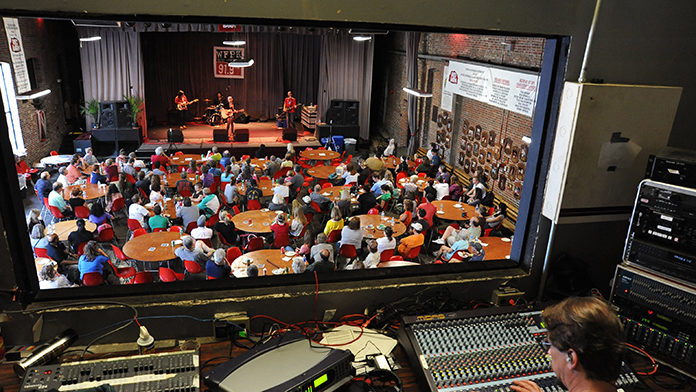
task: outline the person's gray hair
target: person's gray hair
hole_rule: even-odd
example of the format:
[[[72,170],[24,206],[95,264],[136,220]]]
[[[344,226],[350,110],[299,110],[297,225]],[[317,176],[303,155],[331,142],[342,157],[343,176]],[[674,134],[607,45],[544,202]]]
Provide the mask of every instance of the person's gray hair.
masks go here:
[[[65,174],[66,170],[66,167],[63,166],[58,169],[59,174]]]
[[[321,191],[322,187],[320,184],[316,184],[314,187],[314,192],[318,192],[317,193]]]
[[[306,270],[306,264],[304,260],[301,258],[297,257],[293,259],[292,268],[294,273],[297,274],[304,273]]]
[[[161,147],[157,147],[155,150],[155,154],[157,155],[161,155],[163,152],[163,148]]]
[[[225,250],[221,249],[216,249],[213,255],[213,259],[216,265],[222,265],[224,264],[226,255]]]
[[[193,249],[195,243],[194,239],[190,236],[186,236],[182,239],[184,247],[190,250],[191,249]]]
[[[326,243],[327,239],[327,237],[325,233],[321,233],[317,235],[316,240],[317,244],[324,243]]]
[[[351,199],[351,195],[349,190],[345,189],[344,188],[341,192],[340,197],[341,200],[349,200]]]

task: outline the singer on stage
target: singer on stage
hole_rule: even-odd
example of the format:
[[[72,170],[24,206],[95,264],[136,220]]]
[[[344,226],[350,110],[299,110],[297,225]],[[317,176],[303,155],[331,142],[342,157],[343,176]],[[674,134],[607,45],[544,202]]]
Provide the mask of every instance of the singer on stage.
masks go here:
[[[177,113],[178,125],[185,129],[185,122],[186,116],[188,112],[188,106],[190,103],[183,90],[179,90],[174,100],[176,108],[178,112]]]
[[[294,120],[296,104],[296,100],[292,95],[292,91],[288,91],[287,96],[284,100],[283,110],[286,116],[286,128],[294,128]]]

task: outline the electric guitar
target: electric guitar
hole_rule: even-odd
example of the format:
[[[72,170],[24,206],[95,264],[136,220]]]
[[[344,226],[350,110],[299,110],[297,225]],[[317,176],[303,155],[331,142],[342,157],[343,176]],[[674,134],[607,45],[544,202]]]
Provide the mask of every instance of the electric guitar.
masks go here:
[[[194,99],[194,100],[186,102],[182,102],[177,104],[177,110],[181,111],[186,110],[188,109],[188,105],[192,104],[199,101],[199,99]]]
[[[276,114],[276,119],[279,119],[285,117],[286,113],[291,110],[296,109],[297,107],[302,105],[302,103],[296,103],[295,105],[284,107],[283,108],[281,112]]]
[[[229,109],[221,108],[220,110],[220,114],[223,121],[225,121],[229,118],[234,116],[237,113],[241,112],[245,112],[245,109],[236,109],[238,110],[233,109]]]

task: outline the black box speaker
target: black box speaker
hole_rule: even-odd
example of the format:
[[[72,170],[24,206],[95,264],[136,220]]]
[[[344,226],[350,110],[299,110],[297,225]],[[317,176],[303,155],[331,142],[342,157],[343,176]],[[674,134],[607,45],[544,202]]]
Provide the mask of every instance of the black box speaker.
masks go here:
[[[181,129],[176,128],[171,130],[171,127],[168,131],[167,138],[169,143],[183,143],[184,139],[183,133],[182,133]]]
[[[222,128],[215,128],[213,131],[213,138],[214,142],[225,142],[229,141],[228,137],[228,133],[226,129]]]
[[[326,117],[326,123],[331,123],[332,121],[334,125],[339,125],[344,123],[345,119],[345,112],[343,108],[335,107],[331,107],[327,110]]]
[[[318,134],[318,138],[327,138],[331,134],[335,136],[339,135],[344,137],[349,138],[359,139],[359,125],[335,125],[331,126],[327,124],[323,124],[321,125],[317,125]]]
[[[73,141],[75,153],[79,154],[82,156],[84,156],[86,152],[86,149],[92,147],[91,138],[91,133],[87,132],[79,136]]]
[[[359,122],[359,112],[358,108],[348,107],[345,111],[344,120],[343,125],[357,125]]]
[[[130,127],[132,124],[132,119],[130,115],[130,108],[127,101],[110,101],[106,102],[100,102],[99,106],[100,108],[100,112],[99,116],[101,128],[110,129]]]
[[[249,129],[235,129],[234,134],[234,141],[239,142],[248,142],[249,140]]]
[[[291,128],[284,128],[283,131],[282,138],[283,140],[292,141],[297,141],[297,132],[295,129]]]

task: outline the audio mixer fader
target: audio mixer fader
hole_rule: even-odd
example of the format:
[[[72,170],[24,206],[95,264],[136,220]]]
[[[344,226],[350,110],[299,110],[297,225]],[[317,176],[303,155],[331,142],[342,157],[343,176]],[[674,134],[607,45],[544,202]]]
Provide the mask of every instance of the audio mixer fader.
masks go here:
[[[555,376],[551,367],[550,358],[539,342],[547,335],[541,323],[541,311],[513,311],[502,308],[481,309],[422,316],[403,316],[399,339],[424,387],[427,383],[430,391],[447,392],[474,391],[487,392],[510,391],[509,387],[516,378],[533,380],[546,392],[566,390]],[[624,365],[616,385],[628,391],[632,385],[642,384],[628,366]]]

